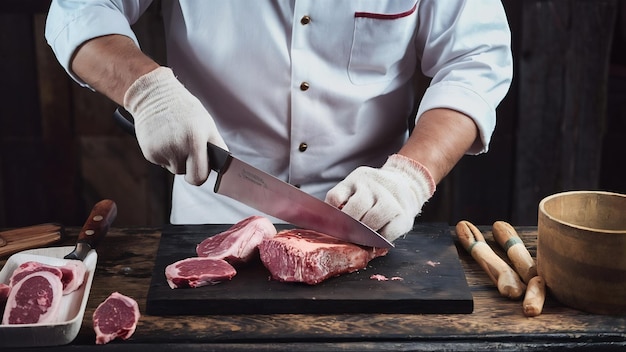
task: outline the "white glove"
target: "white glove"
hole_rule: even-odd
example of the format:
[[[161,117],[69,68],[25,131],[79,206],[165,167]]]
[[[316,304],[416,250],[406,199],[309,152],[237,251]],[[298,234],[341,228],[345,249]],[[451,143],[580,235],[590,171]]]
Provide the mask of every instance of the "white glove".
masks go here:
[[[326,202],[341,209],[352,217],[361,221],[390,241],[394,240],[412,229],[415,218],[421,211],[423,204],[434,194],[436,186],[431,174],[423,165],[412,159],[398,154],[391,155],[384,165],[379,169],[368,167],[360,167],[356,169],[326,194]]]
[[[198,99],[194,96],[177,80],[170,68],[160,67],[137,79],[126,92],[124,98],[124,107],[133,115],[137,140],[144,156],[148,161],[166,168],[174,174],[185,174],[185,180],[189,183],[195,185],[201,185],[207,180],[209,173],[209,167],[207,153],[207,141],[224,149],[229,150],[219,133],[213,119]]]

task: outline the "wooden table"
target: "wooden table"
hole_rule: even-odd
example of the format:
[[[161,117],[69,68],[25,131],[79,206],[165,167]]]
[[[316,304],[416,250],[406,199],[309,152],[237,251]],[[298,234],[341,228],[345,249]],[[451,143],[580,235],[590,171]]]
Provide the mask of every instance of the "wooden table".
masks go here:
[[[156,228],[112,228],[98,249],[98,264],[87,308],[79,335],[72,344],[44,349],[52,351],[73,351],[91,346],[100,350],[141,351],[177,351],[216,350],[239,351],[257,350],[270,351],[316,351],[321,350],[366,351],[507,350],[561,348],[572,350],[624,350],[626,346],[626,316],[606,316],[590,314],[565,307],[548,296],[542,315],[531,318],[523,316],[520,302],[503,298],[474,260],[455,242],[474,300],[474,312],[470,314],[431,315],[383,314],[302,315],[298,314],[210,316],[170,316],[166,317],[142,315],[134,335],[127,341],[116,340],[104,346],[96,346],[91,317],[95,308],[114,290],[135,298],[143,313],[161,231]],[[518,231],[532,255],[536,252],[536,227],[519,227]],[[480,227],[492,248],[505,259],[504,254],[495,243],[488,226]],[[68,238],[61,244],[68,245],[74,244],[79,228],[67,228]],[[456,236],[452,227],[450,236]]]

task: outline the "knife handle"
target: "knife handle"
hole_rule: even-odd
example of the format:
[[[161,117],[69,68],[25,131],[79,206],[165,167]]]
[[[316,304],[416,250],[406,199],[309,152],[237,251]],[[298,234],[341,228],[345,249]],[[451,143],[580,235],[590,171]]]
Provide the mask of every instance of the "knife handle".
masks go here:
[[[207,143],[207,153],[210,166],[211,169],[221,174],[221,172],[226,170],[231,159],[231,153],[211,143]]]
[[[227,168],[230,158],[230,152],[227,151],[211,143],[207,143],[207,153],[211,169],[219,173]],[[119,107],[112,113],[115,120],[124,131],[133,136],[135,136],[135,130],[132,116],[128,111],[121,107]]]
[[[115,219],[117,214],[117,207],[115,202],[109,199],[105,199],[95,204],[90,214],[80,232],[78,238],[78,243],[87,243],[92,249],[96,247],[99,242],[106,234],[112,223]]]
[[[129,112],[122,107],[118,107],[113,114],[114,119],[123,130],[132,136],[136,136],[134,125],[133,118]]]

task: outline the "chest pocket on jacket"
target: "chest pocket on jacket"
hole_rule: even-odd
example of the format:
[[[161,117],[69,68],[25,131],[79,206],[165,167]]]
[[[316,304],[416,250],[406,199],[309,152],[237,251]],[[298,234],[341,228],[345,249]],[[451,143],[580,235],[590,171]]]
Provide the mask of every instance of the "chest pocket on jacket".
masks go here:
[[[354,28],[353,39],[348,67],[348,74],[351,82],[357,85],[364,85],[390,81],[404,71],[410,69],[414,69],[417,61],[413,40],[417,24],[417,4],[412,2],[407,10],[395,13],[356,12],[354,16]]]

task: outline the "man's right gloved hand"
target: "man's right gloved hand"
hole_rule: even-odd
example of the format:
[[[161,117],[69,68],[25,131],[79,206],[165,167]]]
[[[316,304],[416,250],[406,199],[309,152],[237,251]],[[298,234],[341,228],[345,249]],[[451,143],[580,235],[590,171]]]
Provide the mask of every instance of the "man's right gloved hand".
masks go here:
[[[127,90],[124,97],[124,108],[133,115],[137,140],[144,156],[148,161],[166,168],[174,174],[185,174],[185,180],[189,183],[195,185],[201,185],[208,179],[209,171],[206,143],[209,142],[227,150],[227,146],[218,131],[215,122],[198,99],[194,96],[177,80],[170,68],[160,67],[138,78]]]

